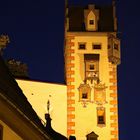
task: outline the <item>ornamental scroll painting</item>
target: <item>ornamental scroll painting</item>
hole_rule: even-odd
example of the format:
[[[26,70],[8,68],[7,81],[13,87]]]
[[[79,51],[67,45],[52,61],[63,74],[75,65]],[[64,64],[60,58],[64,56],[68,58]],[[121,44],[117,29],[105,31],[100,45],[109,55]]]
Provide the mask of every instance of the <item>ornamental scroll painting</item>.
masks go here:
[[[107,86],[106,88],[105,84],[97,83],[96,85],[95,83],[94,90],[94,100],[97,105],[102,105],[106,103],[107,103],[106,100],[106,90]]]

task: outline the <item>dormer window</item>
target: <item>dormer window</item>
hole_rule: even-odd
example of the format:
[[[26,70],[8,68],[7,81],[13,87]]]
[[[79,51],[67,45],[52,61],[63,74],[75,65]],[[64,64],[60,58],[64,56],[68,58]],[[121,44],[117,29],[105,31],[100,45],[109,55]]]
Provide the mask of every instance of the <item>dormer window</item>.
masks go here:
[[[95,6],[93,5],[89,5],[89,8],[84,11],[85,25],[87,31],[96,31],[98,28],[98,24],[99,14],[99,10],[95,9]]]
[[[87,28],[87,30],[91,31],[95,31],[97,27],[95,26],[97,26],[96,23],[94,24],[94,20],[96,22],[96,16],[93,11],[90,11],[88,15],[86,20],[88,21]]]

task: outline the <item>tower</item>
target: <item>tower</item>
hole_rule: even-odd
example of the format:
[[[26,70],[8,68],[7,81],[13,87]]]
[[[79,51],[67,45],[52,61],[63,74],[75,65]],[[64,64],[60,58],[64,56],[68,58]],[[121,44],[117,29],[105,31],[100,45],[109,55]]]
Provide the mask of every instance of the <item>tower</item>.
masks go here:
[[[117,20],[115,12],[115,4],[113,0],[112,5],[108,6],[97,6],[93,4],[86,6],[69,6],[67,11],[66,18],[66,31],[65,39],[66,43],[65,48],[65,70],[67,89],[67,132],[68,136],[72,135],[76,136],[77,140],[84,140],[88,139],[101,140],[119,140],[118,127],[118,113],[117,90],[117,67],[120,62],[120,41],[117,36]]]

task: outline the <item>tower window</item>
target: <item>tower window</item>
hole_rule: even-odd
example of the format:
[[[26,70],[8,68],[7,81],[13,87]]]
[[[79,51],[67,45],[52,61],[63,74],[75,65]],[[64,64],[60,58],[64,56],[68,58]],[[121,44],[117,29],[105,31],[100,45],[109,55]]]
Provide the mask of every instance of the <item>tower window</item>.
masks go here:
[[[105,116],[98,116],[98,124],[105,124],[104,117]]]
[[[93,44],[93,49],[101,49],[101,44]]]
[[[99,54],[84,54],[85,68],[85,76],[86,80],[92,80],[90,81],[95,80],[99,77]]]
[[[105,125],[105,108],[104,107],[100,107],[98,108],[97,109],[97,125],[101,126],[99,125]]]
[[[87,99],[88,98],[88,94],[86,93],[82,93],[82,99]]]
[[[89,24],[92,25],[94,24],[94,20],[89,20]]]
[[[99,76],[99,61],[86,61],[85,64],[85,74],[86,78],[94,78]]]
[[[86,48],[86,44],[84,43],[79,43],[79,49],[81,50],[85,50]]]
[[[90,101],[91,95],[91,89],[89,85],[84,83],[85,84],[80,84],[79,89],[78,87],[79,91],[79,101],[87,100]]]
[[[95,68],[93,64],[88,65],[90,66],[90,70],[94,70]]]

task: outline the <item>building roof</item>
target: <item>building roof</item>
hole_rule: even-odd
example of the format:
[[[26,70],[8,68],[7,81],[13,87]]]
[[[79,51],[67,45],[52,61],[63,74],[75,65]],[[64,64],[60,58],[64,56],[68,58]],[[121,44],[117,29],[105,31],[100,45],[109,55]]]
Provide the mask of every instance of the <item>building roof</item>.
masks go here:
[[[69,26],[69,31],[86,31],[85,27],[84,18],[84,10],[89,8],[86,6],[69,6],[68,9]],[[94,6],[96,7],[94,8],[99,10],[99,14],[98,29],[97,31],[100,32],[110,32],[108,31],[113,32],[114,30],[114,26],[113,7],[112,5],[106,6]]]
[[[96,133],[92,131],[92,132],[86,135],[86,137],[90,137],[95,138],[100,137],[96,134],[94,134]]]
[[[47,122],[46,125],[46,130],[49,134],[52,139],[57,140],[68,140],[66,137],[59,133],[54,130],[51,125],[51,120],[53,119],[50,118],[50,114],[45,114],[45,118]]]
[[[28,101],[27,99],[20,88],[19,87],[17,83],[10,72],[9,71],[9,70],[5,64],[5,63],[2,58],[0,55],[0,94],[6,98],[13,104],[29,119],[45,133],[45,131],[47,135],[47,132],[46,132],[44,127],[36,113],[33,109],[31,105]]]

